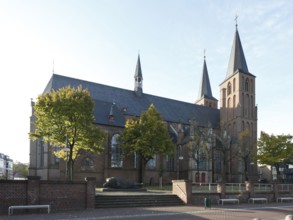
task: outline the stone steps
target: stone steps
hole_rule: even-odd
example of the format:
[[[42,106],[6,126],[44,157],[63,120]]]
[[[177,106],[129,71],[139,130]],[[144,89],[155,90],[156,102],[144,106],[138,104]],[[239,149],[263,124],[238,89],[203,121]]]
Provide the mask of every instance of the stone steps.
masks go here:
[[[95,207],[98,208],[107,208],[128,207],[140,207],[161,206],[177,206],[184,205],[183,201],[176,195],[170,194],[153,194],[149,195],[145,194],[129,195],[116,195],[104,193],[96,195],[96,200]]]

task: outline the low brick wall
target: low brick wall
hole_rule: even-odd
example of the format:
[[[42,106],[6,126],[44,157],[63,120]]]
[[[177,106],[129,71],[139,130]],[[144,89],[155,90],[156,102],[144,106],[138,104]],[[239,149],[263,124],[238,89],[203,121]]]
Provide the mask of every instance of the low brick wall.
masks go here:
[[[0,180],[0,213],[7,213],[9,206],[18,205],[51,204],[51,211],[73,210],[90,209],[95,207],[95,189],[96,183],[95,178],[88,178],[84,181],[75,182],[55,181],[44,181],[40,180],[40,177],[28,177],[28,180]]]

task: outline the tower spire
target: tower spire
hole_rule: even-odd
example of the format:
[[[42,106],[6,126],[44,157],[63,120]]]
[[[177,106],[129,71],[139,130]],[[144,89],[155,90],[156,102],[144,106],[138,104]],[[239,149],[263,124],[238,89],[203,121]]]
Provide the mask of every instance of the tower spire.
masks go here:
[[[214,98],[212,94],[208,72],[206,62],[206,54],[205,56],[206,50],[204,50],[204,60],[203,64],[202,77],[201,79],[199,92],[198,99],[196,102],[196,104],[207,105],[211,107],[216,107],[217,109],[217,99]]]
[[[141,67],[140,58],[140,54],[138,54],[138,58],[136,66],[135,75],[134,74],[135,82],[135,86],[134,90],[136,94],[136,95],[141,96],[143,92],[142,84],[143,80]]]
[[[238,70],[244,73],[249,73],[245,57],[242,46],[241,41],[239,36],[237,20],[238,16],[237,15],[235,19],[236,21],[236,29],[235,33],[229,61],[226,78],[228,78],[231,76]]]

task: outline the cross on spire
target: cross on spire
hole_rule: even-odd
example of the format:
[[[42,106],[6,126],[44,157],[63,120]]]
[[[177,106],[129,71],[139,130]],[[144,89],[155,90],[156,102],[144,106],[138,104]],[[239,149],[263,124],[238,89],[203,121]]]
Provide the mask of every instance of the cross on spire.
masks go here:
[[[235,20],[234,18],[236,25],[236,30],[238,26],[238,22],[237,24],[238,20],[238,16],[239,17],[236,13],[235,18]]]

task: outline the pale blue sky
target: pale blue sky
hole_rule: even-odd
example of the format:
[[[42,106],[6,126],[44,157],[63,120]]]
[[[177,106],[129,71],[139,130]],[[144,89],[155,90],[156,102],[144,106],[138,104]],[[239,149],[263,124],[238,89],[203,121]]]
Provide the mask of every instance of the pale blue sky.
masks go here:
[[[143,88],[146,93],[193,103],[197,99],[203,62],[203,52],[206,48],[206,59],[213,95],[219,99],[219,85],[225,78],[235,30],[235,15],[238,14],[238,28],[249,71],[256,76],[256,102],[258,106],[258,134],[262,130],[271,134],[293,134],[292,72],[293,54],[293,1],[271,0],[213,0],[61,0],[0,0],[0,70],[2,78],[0,90],[2,107],[0,116],[1,136],[0,152],[9,155],[14,161],[29,162],[29,118],[31,114],[30,100],[42,93],[52,74],[53,64],[55,73],[63,75],[132,90],[134,86],[134,72],[139,50],[144,80]]]

